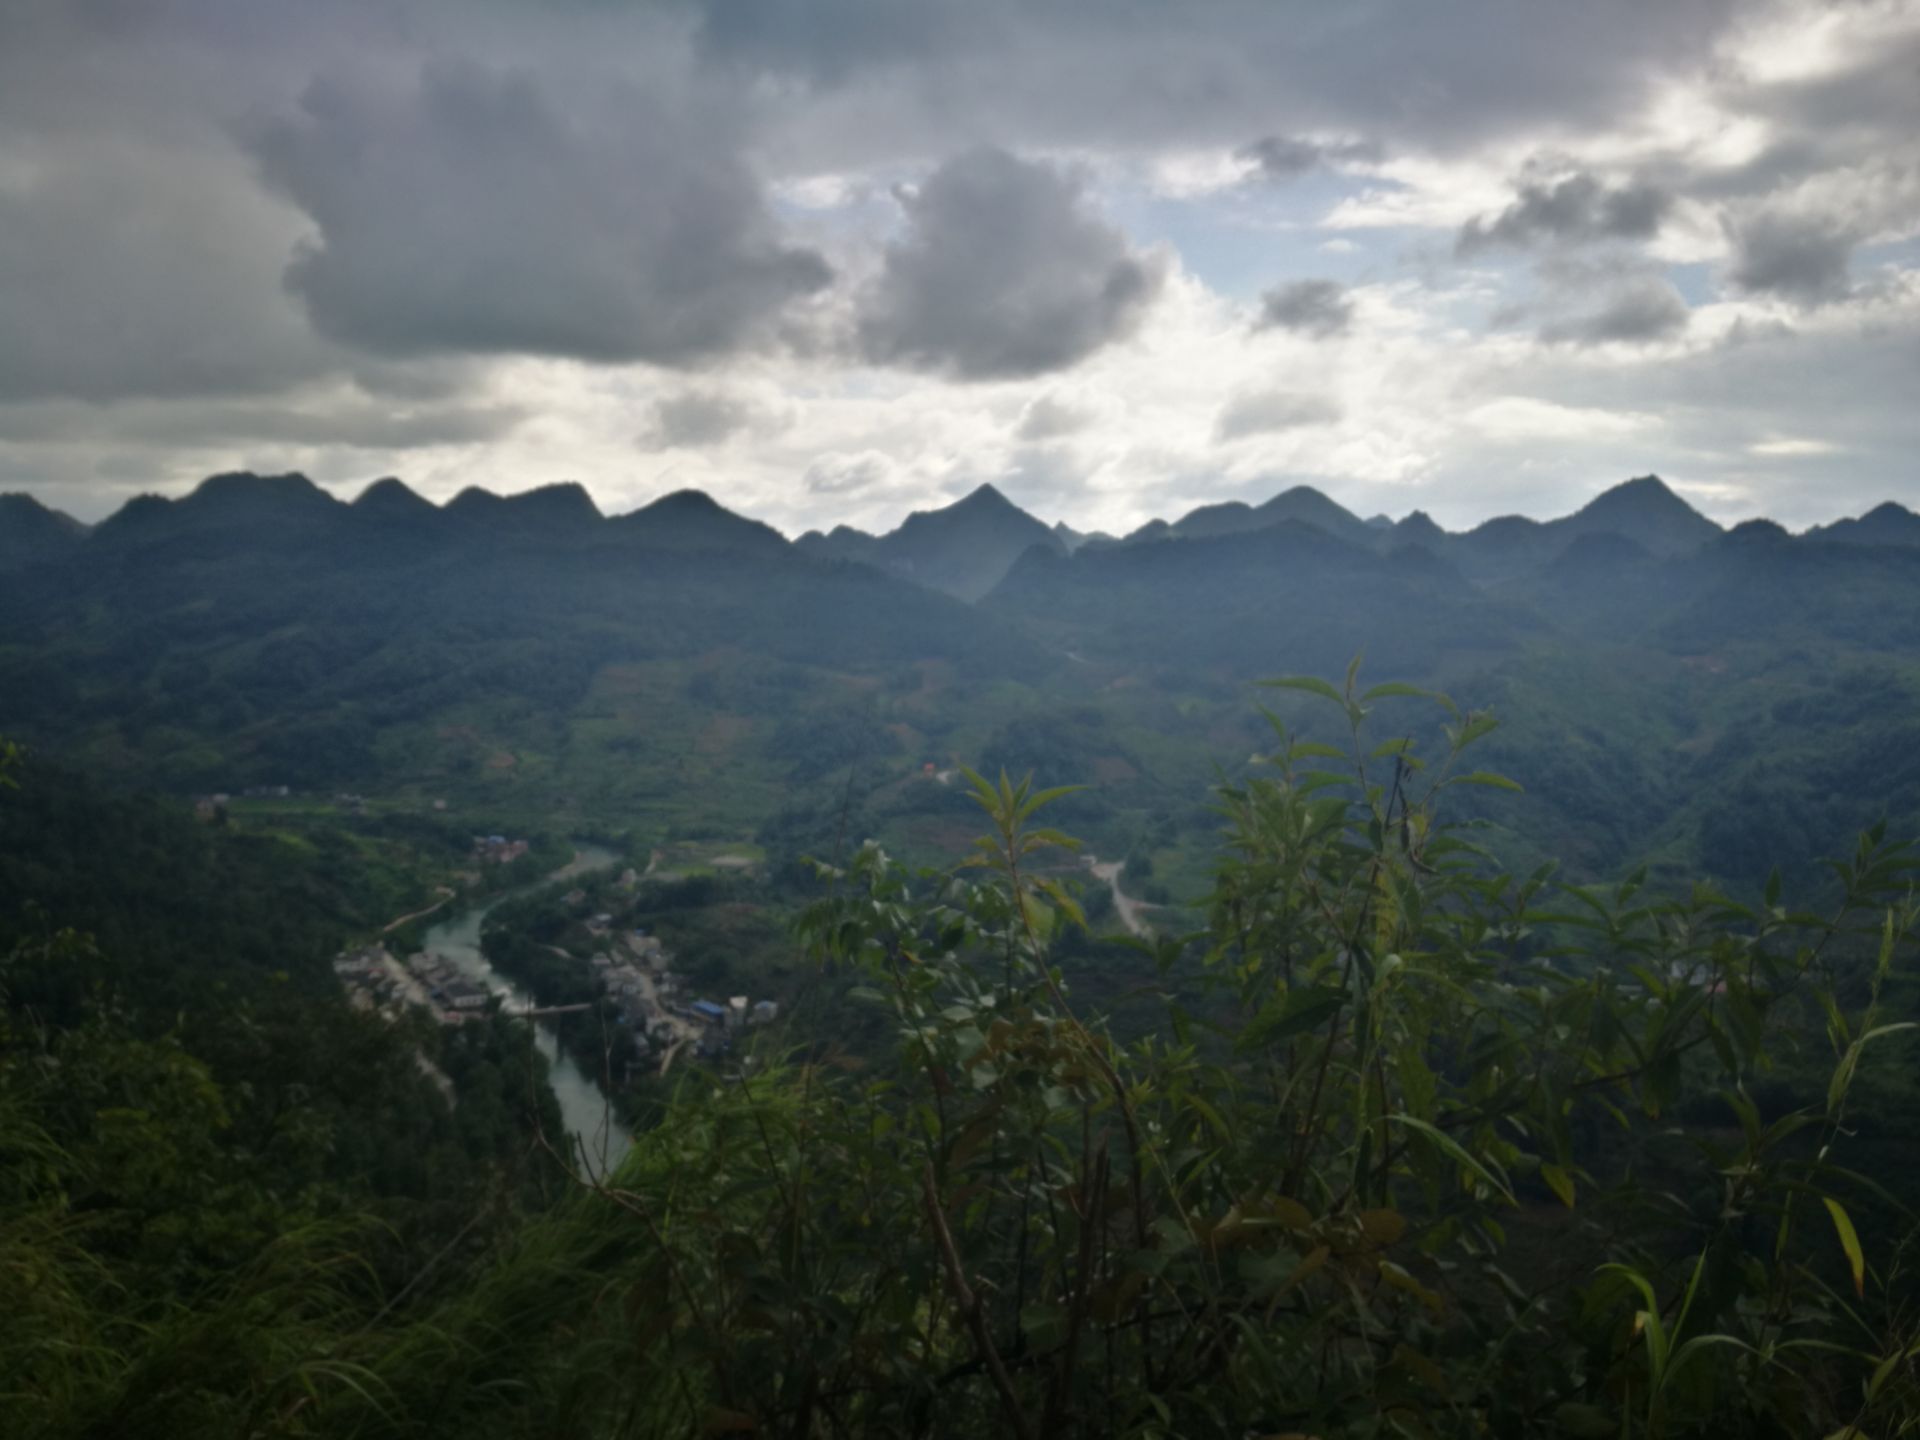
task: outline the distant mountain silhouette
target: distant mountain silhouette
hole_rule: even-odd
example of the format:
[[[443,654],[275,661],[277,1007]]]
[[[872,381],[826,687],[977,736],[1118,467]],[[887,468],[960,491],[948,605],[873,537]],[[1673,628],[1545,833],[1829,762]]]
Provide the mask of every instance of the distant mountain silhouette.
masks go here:
[[[745,551],[761,553],[788,551],[791,547],[785,537],[770,526],[730,511],[702,491],[689,489],[671,493],[638,510],[615,518],[609,525],[624,538],[655,548],[689,551],[708,550]]]
[[[897,530],[878,538],[842,526],[824,536],[812,531],[799,542],[804,551],[821,557],[862,561],[966,600],[979,600],[998,584],[1022,553],[1035,546],[1063,555],[1072,547],[1064,537],[1012,503],[991,484],[983,484],[963,499],[939,510],[912,512]]]
[[[395,477],[387,477],[374,481],[351,502],[355,510],[366,515],[392,519],[422,519],[437,514],[437,507]]]
[[[183,498],[139,496],[91,530],[23,495],[0,497],[0,570],[12,570],[74,549],[103,554],[160,543],[185,544],[209,558],[246,546],[266,551],[338,544],[342,563],[392,548],[423,558],[461,545],[570,544],[694,552],[791,553],[809,560],[863,565],[973,603],[992,593],[1030,550],[1062,560],[1170,543],[1195,544],[1294,526],[1407,565],[1411,552],[1426,552],[1467,580],[1585,605],[1647,580],[1649,564],[1700,556],[1729,535],[1653,475],[1614,485],[1572,514],[1545,521],[1514,515],[1493,518],[1465,532],[1447,532],[1420,510],[1392,523],[1381,515],[1365,521],[1311,486],[1294,486],[1257,505],[1236,501],[1200,506],[1174,521],[1152,520],[1121,539],[1037,520],[988,483],[943,508],[913,512],[893,531],[877,536],[843,524],[790,543],[774,528],[729,510],[703,491],[677,491],[629,513],[605,517],[584,486],[561,482],[503,496],[474,486],[438,507],[394,477],[376,480],[347,505],[303,476],[235,472],[211,476]],[[1920,548],[1920,515],[1890,501],[1860,517],[1813,529],[1802,540],[1839,546]],[[1557,583],[1532,583],[1552,566],[1564,569]],[[1752,521],[1731,534],[1753,541]]]
[[[1657,477],[1651,475],[1627,481],[1606,491],[1573,515],[1546,524],[1547,529],[1569,537],[1603,533],[1620,535],[1658,556],[1674,556],[1688,553],[1720,537],[1723,528],[1687,504]]]
[[[503,497],[496,512],[489,518],[495,523],[508,525],[523,534],[551,538],[587,538],[603,528],[604,518],[585,488],[577,483],[568,482],[539,487]]]
[[[1723,534],[1720,526],[1694,509],[1655,476],[1648,475],[1614,486],[1571,515],[1543,522],[1517,516],[1498,517],[1443,542],[1442,548],[1468,575],[1484,581],[1511,578],[1552,562],[1580,537],[1600,534],[1621,535],[1654,556],[1671,557],[1692,553]]]
[[[1415,510],[1398,522],[1389,522],[1390,543],[1396,547],[1411,545],[1418,545],[1438,552],[1448,539],[1447,533],[1423,511]]]
[[[263,476],[248,472],[231,472],[208,477],[189,494],[176,500],[147,494],[135,498],[95,528],[89,543],[112,548],[226,533],[254,538],[264,545],[294,544],[318,529],[327,529],[350,513],[349,508],[301,474]]]
[[[1126,536],[1125,543],[1143,543],[1171,539],[1198,539],[1257,531],[1286,522],[1306,523],[1331,535],[1360,544],[1372,543],[1381,531],[1311,487],[1295,486],[1256,506],[1237,500],[1199,507],[1174,522],[1152,521]]]
[[[1443,559],[1421,549],[1383,555],[1375,544],[1354,544],[1298,519],[1253,528],[1191,538],[1084,548],[1070,556],[1034,550],[1023,556],[985,602],[988,611],[1062,635],[1079,656],[1142,660],[1187,671],[1336,671],[1359,650],[1394,673],[1426,674],[1447,649],[1469,644],[1484,652],[1509,648],[1538,621],[1486,596]]]
[[[30,494],[0,494],[0,570],[59,558],[81,543],[87,534],[87,527],[61,512],[50,509]]]
[[[1069,554],[1087,543],[1112,543],[1112,537],[1102,532],[1081,532],[1071,527],[1064,522],[1057,522],[1052,528],[1053,534]]]
[[[1809,537],[1852,545],[1884,545],[1920,547],[1920,515],[1894,502],[1886,502],[1858,518],[1841,520],[1809,531]]]

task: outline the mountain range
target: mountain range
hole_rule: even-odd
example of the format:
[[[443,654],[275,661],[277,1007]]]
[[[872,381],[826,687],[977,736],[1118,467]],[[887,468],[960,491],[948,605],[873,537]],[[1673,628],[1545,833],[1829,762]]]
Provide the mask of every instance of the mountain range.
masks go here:
[[[612,517],[572,484],[501,497],[473,489],[440,506],[387,479],[345,503],[301,477],[226,474],[177,499],[144,497],[88,528],[20,496],[0,500],[0,735],[56,752],[99,777],[190,793],[275,784],[362,792],[403,808],[441,797],[493,824],[691,827],[796,849],[857,824],[927,858],[950,852],[968,818],[954,793],[909,782],[957,764],[1096,784],[1066,805],[1103,853],[1123,853],[1148,827],[1172,826],[1167,870],[1214,821],[1194,797],[1269,741],[1253,684],[1280,673],[1339,675],[1360,654],[1368,676],[1431,685],[1508,717],[1487,758],[1528,787],[1524,796],[1461,802],[1594,873],[1645,855],[1695,872],[1751,877],[1774,865],[1801,866],[1874,818],[1920,823],[1920,518],[1894,504],[1797,536],[1762,520],[1723,530],[1653,477],[1630,480],[1557,520],[1506,517],[1454,534],[1423,515],[1364,520],[1305,487],[1258,505],[1212,505],[1116,538],[1044,525],[990,486],[878,536],[842,529],[795,540],[689,490]]]
[[[848,526],[806,532],[790,544],[776,529],[734,513],[699,491],[675,492],[631,513],[606,518],[579,484],[557,484],[504,496],[471,487],[438,507],[393,477],[376,481],[348,504],[298,475],[267,477],[239,473],[213,476],[180,500],[144,495],[90,528],[24,494],[0,495],[0,570],[65,559],[83,545],[89,553],[238,526],[272,526],[282,534],[380,532],[470,540],[483,538],[607,543],[696,550],[795,551],[812,559],[859,563],[973,603],[990,595],[1028,551],[1064,558],[1171,542],[1215,540],[1294,524],[1379,555],[1419,546],[1478,583],[1508,581],[1553,563],[1588,536],[1616,537],[1637,552],[1665,560],[1697,552],[1726,532],[1652,475],[1625,481],[1568,516],[1542,521],[1516,515],[1494,518],[1463,532],[1448,532],[1419,510],[1399,520],[1362,519],[1311,487],[1295,486],[1256,506],[1237,501],[1201,506],[1172,521],[1152,520],[1121,538],[1044,524],[987,483],[947,507],[913,512],[895,529],[879,536]],[[1862,546],[1920,547],[1920,515],[1889,501],[1866,514],[1809,530],[1806,540]]]

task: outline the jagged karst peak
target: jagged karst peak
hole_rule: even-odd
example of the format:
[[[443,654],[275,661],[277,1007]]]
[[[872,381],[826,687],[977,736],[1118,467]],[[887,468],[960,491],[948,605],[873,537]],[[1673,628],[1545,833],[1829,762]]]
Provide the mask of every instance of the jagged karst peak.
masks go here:
[[[706,491],[690,487],[667,493],[630,512],[626,518],[634,518],[651,515],[735,515]]]
[[[63,512],[49,508],[35,497],[25,494],[0,494],[0,569],[8,569],[63,557],[77,549],[88,534],[88,528]]]
[[[433,511],[436,507],[397,477],[389,476],[375,480],[359,493],[351,503],[357,509],[373,513],[399,515],[418,515]]]
[[[1335,503],[1325,493],[1314,487],[1303,483],[1290,486],[1271,497],[1262,508],[1300,501]]]
[[[1581,509],[1588,510],[1603,506],[1618,506],[1623,505],[1676,507],[1692,511],[1692,507],[1657,475],[1649,474],[1620,482],[1603,491]]]
[[[1398,546],[1419,546],[1431,549],[1445,545],[1452,537],[1423,510],[1414,510],[1397,522],[1391,524],[1386,532],[1389,542]]]
[[[222,507],[243,504],[250,505],[331,506],[339,502],[303,474],[260,475],[246,470],[210,475],[193,489],[180,503],[197,508]]]
[[[983,484],[962,498],[943,507],[913,511],[887,539],[912,533],[990,527],[995,528],[1014,527],[1040,535],[1051,534],[1050,527],[1015,504],[992,484]]]
[[[598,520],[603,516],[588,490],[577,481],[562,481],[539,486],[504,497],[508,505],[524,513],[535,511],[554,516]]]
[[[1071,547],[1061,534],[1008,499],[996,486],[986,483],[944,507],[910,513],[895,530],[874,538],[836,530],[828,539],[828,549],[844,558],[856,559],[967,600],[978,600],[994,587],[1023,552],[1036,544],[1063,554]]]
[[[1020,509],[995,486],[989,482],[983,482],[949,508],[973,507],[977,508],[990,507],[997,507],[1009,509]]]
[[[503,497],[494,492],[473,484],[460,490],[445,507],[448,513],[475,516],[496,511],[504,502]]]
[[[944,506],[912,511],[897,530],[891,533],[895,535],[933,523],[952,522],[1002,524],[1011,522],[1045,532],[1049,527],[1016,504],[990,482],[981,484],[964,496]]]
[[[0,493],[0,515],[4,515],[9,523],[19,525],[51,526],[74,536],[82,535],[91,528],[65,512],[47,505],[36,496],[25,492]]]
[[[348,507],[301,474],[262,475],[242,470],[208,476],[185,495],[173,500],[153,493],[133,497],[93,532],[107,543],[137,543],[190,533],[226,530],[269,538],[348,514]]]
[[[1822,527],[1816,527],[1808,532],[1810,538],[1849,545],[1877,546],[1920,547],[1920,515],[1896,502],[1885,501],[1857,518],[1842,519]]]
[[[1601,493],[1573,515],[1551,525],[1573,535],[1609,529],[1634,540],[1657,554],[1675,555],[1696,549],[1723,533],[1721,526],[1696,510],[1655,475],[1648,475],[1628,480]]]
[[[734,512],[705,491],[689,488],[669,493],[614,519],[615,530],[639,543],[667,549],[729,551],[751,550],[765,551],[789,549],[789,541],[771,526]]]

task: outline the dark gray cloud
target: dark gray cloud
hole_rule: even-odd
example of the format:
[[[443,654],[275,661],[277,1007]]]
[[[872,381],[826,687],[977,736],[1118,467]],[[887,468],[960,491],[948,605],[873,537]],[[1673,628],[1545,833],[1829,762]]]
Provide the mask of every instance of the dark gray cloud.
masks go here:
[[[885,253],[882,272],[862,300],[858,324],[859,347],[868,360],[974,379],[1022,377],[1064,369],[1133,330],[1162,286],[1164,268],[1158,258],[1133,252],[1122,233],[1090,211],[1077,177],[1044,163],[1026,161],[999,149],[982,148],[962,153],[939,166],[916,191],[900,194],[908,229]]]
[[[1580,172],[1552,182],[1526,181],[1519,186],[1516,200],[1495,218],[1471,220],[1460,232],[1456,246],[1463,255],[1497,245],[1525,247],[1543,243],[1580,244],[1606,240],[1644,240],[1656,235],[1675,198],[1663,188],[1641,180],[1610,187],[1592,174]]]
[[[1347,140],[1326,141],[1286,136],[1268,136],[1245,147],[1238,154],[1255,165],[1260,176],[1270,182],[1286,182],[1319,169],[1349,163],[1379,161],[1383,152],[1379,145],[1369,141]]]
[[[213,443],[241,447],[332,447],[393,452],[445,445],[468,445],[502,439],[525,419],[528,411],[518,405],[453,402],[410,404],[375,395],[324,390],[297,402],[281,396],[203,400],[188,405],[171,399],[125,399],[106,407],[64,401],[0,407],[0,433],[16,444],[57,441],[83,427],[95,443],[133,447],[198,448]]]
[[[1256,331],[1277,328],[1317,338],[1327,338],[1346,333],[1352,326],[1354,307],[1345,287],[1335,281],[1310,278],[1269,289],[1261,298],[1260,312],[1255,324]]]
[[[1850,288],[1850,259],[1855,240],[1839,222],[1820,216],[1763,211],[1733,226],[1734,255],[1728,278],[1746,292],[1773,294],[1803,305],[1815,305],[1844,297]]]
[[[1262,391],[1239,396],[1225,404],[1216,420],[1215,440],[1225,442],[1257,434],[1278,432],[1338,422],[1342,414],[1341,407],[1332,399],[1316,394],[1285,391]]]
[[[1675,0],[1636,12],[1629,23],[1605,6],[1519,5],[1502,0],[1411,7],[1366,3],[1332,9],[1316,0],[1194,0],[1176,5],[1131,0],[1096,6],[1077,0],[811,0],[785,5],[736,0],[680,0],[694,19],[698,48],[719,69],[778,77],[784,91],[807,95],[811,135],[845,146],[849,164],[959,128],[982,137],[1050,144],[1243,143],[1248,135],[1360,134],[1430,149],[1450,149],[1513,133],[1543,120],[1559,125],[1602,124],[1631,112],[1674,75],[1691,72],[1751,8],[1749,0]],[[891,125],[874,126],[870,107],[883,96]]]
[[[757,405],[742,397],[724,392],[692,390],[657,402],[650,426],[639,439],[646,449],[703,448],[720,445],[737,435],[764,424],[770,419]]]
[[[309,378],[328,362],[279,288],[274,250],[286,242],[286,222],[246,186],[235,187],[188,155],[143,149],[87,146],[66,152],[72,163],[48,166],[17,189],[0,184],[0,398],[72,397],[101,402],[125,397],[219,395],[276,389]]]
[[[632,95],[614,123],[563,115],[532,76],[436,62],[399,94],[349,83],[315,82],[295,115],[260,123],[246,137],[265,180],[310,215],[318,233],[298,249],[285,277],[319,331],[383,354],[535,353],[609,362],[697,363],[760,341],[786,304],[825,287],[831,274],[818,254],[781,243],[757,183],[725,131]]]
[[[1549,342],[1588,345],[1612,343],[1642,344],[1670,338],[1687,328],[1691,310],[1676,289],[1664,279],[1643,275],[1624,284],[1609,294],[1597,308],[1550,323],[1541,329],[1541,338]]]

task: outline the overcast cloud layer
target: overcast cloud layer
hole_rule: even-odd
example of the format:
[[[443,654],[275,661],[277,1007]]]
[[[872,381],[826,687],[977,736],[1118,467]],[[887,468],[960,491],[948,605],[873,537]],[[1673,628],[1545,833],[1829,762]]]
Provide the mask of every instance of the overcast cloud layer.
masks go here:
[[[1456,527],[1499,512],[1562,513],[1627,475],[1658,471],[1712,514],[1807,523],[1920,497],[1920,0],[1579,6],[1131,0],[815,0],[799,6],[668,0],[632,6],[0,0],[0,482],[92,520],[141,490],[178,491],[217,469],[302,470],[345,495],[388,472],[441,499],[472,483],[506,491],[577,478],[610,513],[690,485],[793,531],[845,521],[877,528],[990,480],[1044,518],[1109,529],[1310,482],[1362,513],[1425,510]]]

